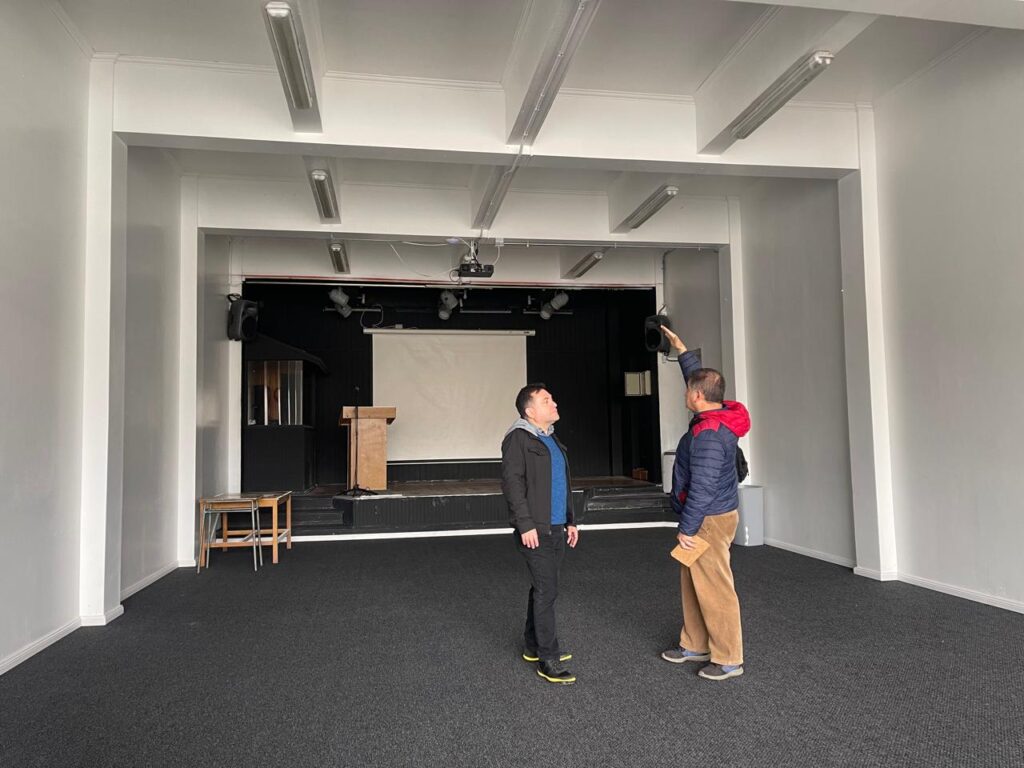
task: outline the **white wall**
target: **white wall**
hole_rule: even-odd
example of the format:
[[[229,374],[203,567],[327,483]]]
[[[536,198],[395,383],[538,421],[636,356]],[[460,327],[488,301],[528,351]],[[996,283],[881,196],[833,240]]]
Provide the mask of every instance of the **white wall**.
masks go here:
[[[753,423],[751,481],[765,487],[765,537],[771,543],[832,561],[853,565],[855,556],[845,377],[838,196],[835,181],[761,181],[741,198],[749,403]]]
[[[83,342],[82,332],[84,255],[85,160],[89,62],[47,5],[30,0],[4,3],[4,21],[0,28],[0,88],[6,107],[0,110],[0,178],[0,261],[4,266],[0,284],[0,357],[6,361],[6,373],[0,377],[0,402],[5,404],[0,441],[0,472],[6,496],[0,517],[5,545],[0,567],[0,673],[76,625],[79,617],[79,523]]]
[[[124,455],[121,560],[121,594],[130,594],[176,564],[178,351],[180,187],[179,174],[162,150],[131,148],[128,155],[127,184],[127,228],[124,420]]]
[[[664,311],[671,319],[674,328],[690,349],[700,348],[704,365],[722,370],[722,333],[719,276],[719,253],[713,249],[678,249],[666,255],[663,296]],[[659,385],[661,443],[663,452],[674,451],[681,436],[685,433],[690,416],[685,406],[685,384],[676,362],[659,355],[658,381]],[[670,488],[672,456],[662,456],[663,478],[666,489]],[[661,262],[660,252],[656,260]]]
[[[689,348],[694,349],[700,348],[704,366],[722,370],[722,342],[721,305],[719,279],[719,253],[713,249],[680,249],[671,253],[666,257],[665,304],[676,330]]]
[[[203,496],[239,490],[240,468],[241,390],[240,386],[241,342],[230,341],[226,334],[228,305],[225,297],[234,290],[231,283],[229,239],[225,237],[205,237],[198,264],[199,286],[199,379],[197,409],[197,496]]]
[[[900,577],[1019,610],[1024,609],[1024,563],[1020,543],[1024,535],[1020,485],[1024,401],[1019,394],[1024,374],[1021,334],[1021,291],[1024,286],[1024,165],[1024,35],[996,30],[979,38],[957,54],[876,104],[881,239],[898,557]]]

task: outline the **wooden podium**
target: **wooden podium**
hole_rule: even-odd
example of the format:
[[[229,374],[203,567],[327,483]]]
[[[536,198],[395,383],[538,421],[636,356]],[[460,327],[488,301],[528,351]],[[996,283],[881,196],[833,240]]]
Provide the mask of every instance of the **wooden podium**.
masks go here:
[[[349,440],[348,485],[351,489],[356,486],[356,462],[358,458],[358,485],[366,490],[387,490],[387,437],[386,426],[394,421],[396,414],[396,407],[358,406],[344,406],[339,417],[339,426],[348,426]],[[356,454],[358,444],[358,457]]]

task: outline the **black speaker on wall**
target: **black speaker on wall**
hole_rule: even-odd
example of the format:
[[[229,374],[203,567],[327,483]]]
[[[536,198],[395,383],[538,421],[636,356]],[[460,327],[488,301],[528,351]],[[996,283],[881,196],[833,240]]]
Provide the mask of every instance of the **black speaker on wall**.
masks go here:
[[[258,312],[258,306],[255,302],[231,295],[229,309],[227,334],[230,340],[252,341],[257,334]]]
[[[669,317],[664,315],[647,316],[644,323],[645,343],[646,351],[667,354],[671,348],[667,339],[659,328],[663,325],[667,328],[671,329],[671,322]]]

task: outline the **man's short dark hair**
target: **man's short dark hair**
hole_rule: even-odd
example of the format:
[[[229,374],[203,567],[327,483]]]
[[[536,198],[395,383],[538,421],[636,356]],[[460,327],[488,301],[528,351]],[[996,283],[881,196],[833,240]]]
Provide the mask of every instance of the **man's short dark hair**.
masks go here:
[[[516,400],[516,408],[521,418],[527,418],[525,410],[529,405],[534,395],[538,392],[546,389],[546,384],[538,382],[529,384],[522,388],[517,395]]]
[[[717,370],[709,368],[701,368],[692,374],[688,380],[687,385],[689,389],[702,393],[706,401],[714,403],[722,403],[724,399],[726,383],[723,375]]]

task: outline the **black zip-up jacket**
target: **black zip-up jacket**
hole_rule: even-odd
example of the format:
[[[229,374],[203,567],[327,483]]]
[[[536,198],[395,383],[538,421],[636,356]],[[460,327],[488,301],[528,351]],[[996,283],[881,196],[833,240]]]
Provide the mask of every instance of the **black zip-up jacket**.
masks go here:
[[[551,521],[551,458],[547,447],[536,434],[519,427],[511,429],[502,442],[502,491],[509,509],[509,522],[521,535],[535,528],[542,533],[550,533]],[[552,435],[563,454],[566,470],[566,525],[575,525],[572,501],[572,484],[567,453],[564,445]]]

